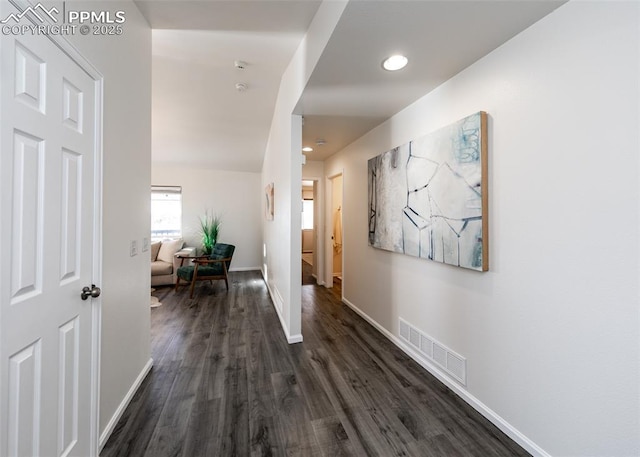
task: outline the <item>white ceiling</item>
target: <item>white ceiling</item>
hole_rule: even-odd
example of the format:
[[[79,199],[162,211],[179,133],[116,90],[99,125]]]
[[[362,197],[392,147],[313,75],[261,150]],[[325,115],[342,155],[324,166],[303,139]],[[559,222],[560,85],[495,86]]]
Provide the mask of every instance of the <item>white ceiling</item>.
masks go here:
[[[305,33],[322,0],[134,0],[138,7],[152,28],[163,29],[263,32],[282,33],[293,33],[301,36]]]
[[[342,16],[310,79],[296,112],[304,115],[303,146],[314,147],[314,152],[306,153],[308,160],[322,160],[340,150],[371,129],[464,69],[552,11],[566,1],[399,1],[351,1]],[[406,69],[396,72],[382,70],[382,60],[396,53],[402,53],[410,59]],[[321,147],[315,144],[320,137],[327,143]]]
[[[320,1],[172,1],[140,1],[136,2],[153,29],[152,122],[153,162],[180,163],[233,171],[260,171],[280,82],[283,73],[319,6]],[[235,59],[248,62],[244,71],[234,68]],[[245,83],[249,88],[240,94],[235,88],[236,83]]]
[[[153,28],[153,160],[241,171],[260,171],[281,77],[320,3],[316,0],[146,1],[138,0],[137,4]],[[323,160],[439,85],[558,7],[565,1],[510,1],[352,0],[345,10],[312,76],[295,113],[304,115],[303,143],[314,147],[314,152],[306,154],[309,160]],[[401,72],[391,73],[380,69],[383,58],[400,51],[410,58],[409,65]],[[232,63],[239,59],[249,63],[245,70],[237,70]],[[245,82],[249,88],[241,94],[234,87],[237,82]],[[327,143],[319,148],[314,142],[322,137]]]

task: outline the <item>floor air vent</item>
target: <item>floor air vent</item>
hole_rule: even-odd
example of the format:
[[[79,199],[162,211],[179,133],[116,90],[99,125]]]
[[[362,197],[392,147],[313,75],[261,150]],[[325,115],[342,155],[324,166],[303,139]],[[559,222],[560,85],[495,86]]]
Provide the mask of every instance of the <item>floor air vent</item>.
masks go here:
[[[410,326],[405,322],[401,320],[400,321],[400,328],[399,332],[401,337],[406,340],[409,340],[409,332]]]
[[[454,379],[466,386],[466,359],[417,329],[402,319],[399,319],[399,329],[400,337],[427,359],[433,362]]]

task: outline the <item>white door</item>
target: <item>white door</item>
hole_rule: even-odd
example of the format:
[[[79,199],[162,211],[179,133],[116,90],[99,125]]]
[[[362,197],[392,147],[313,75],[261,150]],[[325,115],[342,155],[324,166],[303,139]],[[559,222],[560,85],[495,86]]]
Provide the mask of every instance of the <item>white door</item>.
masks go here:
[[[92,400],[96,394],[94,358],[97,351],[93,335],[99,299],[81,300],[81,289],[92,284],[94,260],[94,173],[98,148],[96,140],[96,82],[58,46],[44,35],[0,36],[1,73],[0,84],[0,409],[0,456],[88,456],[96,454],[93,448],[95,420]],[[7,2],[2,0],[1,14],[4,19],[11,11]]]

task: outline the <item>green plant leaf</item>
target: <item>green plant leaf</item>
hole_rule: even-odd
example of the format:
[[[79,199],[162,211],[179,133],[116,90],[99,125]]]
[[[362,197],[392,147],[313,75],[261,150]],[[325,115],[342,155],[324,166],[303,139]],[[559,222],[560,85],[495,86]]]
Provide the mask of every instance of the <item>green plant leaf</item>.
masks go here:
[[[216,214],[211,214],[207,211],[204,216],[200,216],[200,229],[204,254],[210,254],[217,241],[219,235],[221,223],[221,218]]]

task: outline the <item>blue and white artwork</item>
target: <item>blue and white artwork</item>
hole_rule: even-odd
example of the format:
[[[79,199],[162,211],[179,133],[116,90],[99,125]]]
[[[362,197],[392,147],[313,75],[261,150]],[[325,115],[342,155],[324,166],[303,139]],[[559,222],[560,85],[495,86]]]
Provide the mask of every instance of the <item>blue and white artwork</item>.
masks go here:
[[[488,271],[487,164],[486,112],[478,112],[437,131],[386,152],[368,161],[369,235],[369,244],[374,247],[480,271]]]

